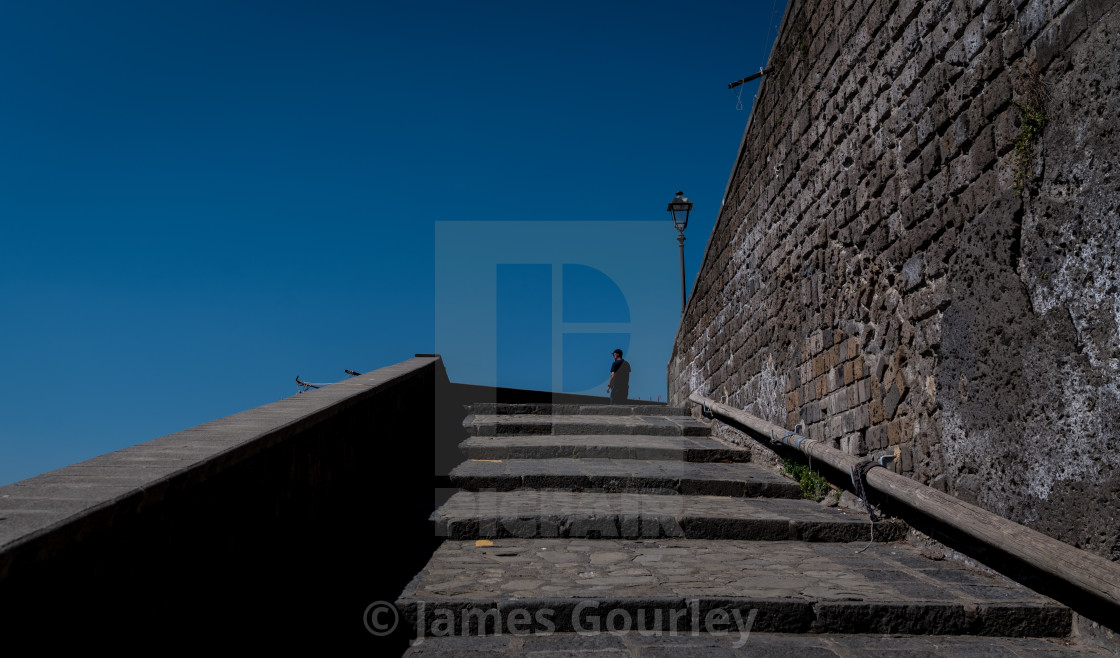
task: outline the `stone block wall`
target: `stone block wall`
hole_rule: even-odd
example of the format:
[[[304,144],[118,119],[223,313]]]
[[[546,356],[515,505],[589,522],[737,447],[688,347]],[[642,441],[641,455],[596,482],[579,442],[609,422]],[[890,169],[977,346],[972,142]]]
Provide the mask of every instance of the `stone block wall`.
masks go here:
[[[857,455],[896,454],[895,470],[1080,547],[1120,560],[1120,139],[1120,4],[1114,0],[790,0],[769,64],[776,69],[762,84],[692,296],[677,335],[669,368],[670,402],[679,405],[693,390],[717,398],[727,393],[730,404]]]

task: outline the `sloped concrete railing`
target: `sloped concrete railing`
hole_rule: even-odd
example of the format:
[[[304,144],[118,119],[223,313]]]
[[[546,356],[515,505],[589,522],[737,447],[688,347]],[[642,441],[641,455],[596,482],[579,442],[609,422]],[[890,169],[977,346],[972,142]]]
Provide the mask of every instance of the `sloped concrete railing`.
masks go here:
[[[1057,540],[881,467],[868,470],[863,483],[874,492],[906,505],[931,518],[1011,556],[1038,570],[1055,578],[1097,601],[1120,611],[1120,565]],[[771,439],[845,473],[852,473],[862,461],[813,439],[802,436],[722,403],[691,393],[689,400],[707,407],[717,418],[746,428],[763,440]],[[1099,612],[1085,616],[1099,617]]]
[[[426,517],[431,513],[434,437],[442,417],[457,428],[463,412],[446,414],[436,406],[450,384],[439,356],[419,357],[0,488],[0,624],[6,637],[64,630],[74,637],[101,637],[123,623],[128,639],[212,640],[223,633],[269,645],[304,635],[360,644],[375,640],[362,625],[362,610],[375,599],[392,600],[437,544]],[[390,564],[380,564],[375,556],[388,545],[392,547]]]

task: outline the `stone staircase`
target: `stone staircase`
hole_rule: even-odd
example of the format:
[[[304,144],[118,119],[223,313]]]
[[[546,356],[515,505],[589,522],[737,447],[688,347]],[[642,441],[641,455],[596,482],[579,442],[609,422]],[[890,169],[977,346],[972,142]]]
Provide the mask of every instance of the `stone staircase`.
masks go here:
[[[473,653],[632,656],[679,655],[792,655],[851,656],[890,652],[912,655],[1035,655],[1090,650],[1070,645],[1071,611],[1009,580],[906,542],[907,527],[895,519],[874,524],[874,538],[868,516],[801,500],[798,485],[750,461],[750,452],[710,438],[708,426],[671,407],[477,404],[463,423],[470,436],[459,446],[467,459],[450,474],[459,490],[431,517],[439,534],[447,539],[395,603],[416,642],[406,656],[447,656]]]

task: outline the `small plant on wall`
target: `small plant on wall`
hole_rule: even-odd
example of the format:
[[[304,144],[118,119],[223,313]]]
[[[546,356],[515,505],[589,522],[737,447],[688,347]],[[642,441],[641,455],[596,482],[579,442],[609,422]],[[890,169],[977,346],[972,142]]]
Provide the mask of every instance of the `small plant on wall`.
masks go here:
[[[1026,190],[1026,185],[1033,173],[1034,146],[1046,125],[1048,118],[1041,104],[1033,103],[1029,101],[1022,103],[1012,100],[1012,104],[1020,111],[1020,129],[1014,143],[1013,165],[1014,169],[1014,191],[1021,198]]]
[[[1027,185],[1033,175],[1034,148],[1049,120],[1046,110],[1049,94],[1039,74],[1033,70],[1026,73],[1017,75],[1017,94],[1019,101],[1014,98],[1009,99],[1012,105],[1019,110],[1020,116],[1019,131],[1015,139],[1012,163],[1014,192],[1021,197],[1027,193]]]

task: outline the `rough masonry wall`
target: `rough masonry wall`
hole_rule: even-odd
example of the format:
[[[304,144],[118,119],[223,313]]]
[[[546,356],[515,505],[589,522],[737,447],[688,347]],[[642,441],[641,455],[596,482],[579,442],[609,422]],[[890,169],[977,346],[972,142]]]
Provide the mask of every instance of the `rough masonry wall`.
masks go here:
[[[763,84],[669,365],[670,400],[680,404],[693,390],[718,399],[726,389],[731,404],[857,455],[896,454],[895,470],[1080,547],[1120,560],[1120,174],[1120,3],[1115,0],[790,0],[771,62],[777,69]]]

